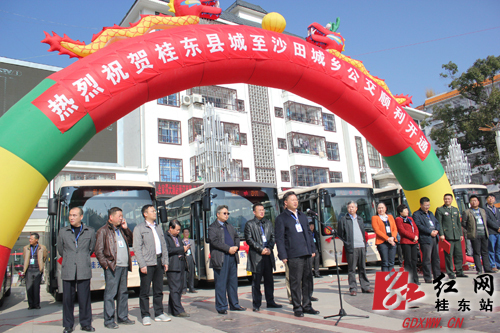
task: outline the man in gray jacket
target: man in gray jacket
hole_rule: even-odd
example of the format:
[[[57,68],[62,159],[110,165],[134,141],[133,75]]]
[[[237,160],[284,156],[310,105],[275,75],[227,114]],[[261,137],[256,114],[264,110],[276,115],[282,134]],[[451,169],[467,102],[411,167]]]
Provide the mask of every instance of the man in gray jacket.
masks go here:
[[[73,331],[74,323],[74,303],[75,289],[78,289],[79,315],[79,319],[82,331],[92,332],[96,331],[92,326],[91,298],[90,297],[91,261],[90,257],[94,250],[96,242],[95,230],[92,227],[82,224],[83,214],[83,209],[79,207],[75,207],[69,210],[69,218],[70,226],[62,228],[59,232],[57,243],[57,250],[62,259],[61,279],[63,280],[63,319],[64,333],[69,333]]]
[[[153,284],[153,303],[155,315],[154,320],[158,322],[167,322],[172,319],[164,314],[163,303],[163,275],[168,269],[168,265],[169,257],[164,235],[161,226],[155,223],[157,215],[156,210],[153,205],[145,205],[142,209],[142,213],[145,219],[143,223],[138,224],[134,229],[133,234],[133,245],[136,259],[140,269],[140,308],[143,325],[147,326],[151,325],[149,306],[149,294],[151,283]]]

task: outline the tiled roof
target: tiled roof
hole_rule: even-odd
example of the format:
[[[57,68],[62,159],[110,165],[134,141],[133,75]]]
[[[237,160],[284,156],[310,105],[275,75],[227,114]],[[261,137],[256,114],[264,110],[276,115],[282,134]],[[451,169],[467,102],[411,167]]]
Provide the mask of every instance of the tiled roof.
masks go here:
[[[448,92],[437,95],[430,98],[426,99],[424,105],[416,107],[418,109],[421,107],[428,106],[451,98],[456,96],[460,94],[458,90],[455,90]],[[494,82],[496,82],[500,80],[500,74],[494,76]]]

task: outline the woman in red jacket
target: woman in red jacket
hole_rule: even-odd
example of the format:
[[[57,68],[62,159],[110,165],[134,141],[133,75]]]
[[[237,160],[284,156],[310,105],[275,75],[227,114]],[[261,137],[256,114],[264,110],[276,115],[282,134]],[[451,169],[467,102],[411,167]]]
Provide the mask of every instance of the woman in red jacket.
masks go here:
[[[404,270],[410,273],[409,282],[413,281],[414,284],[420,285],[417,271],[418,251],[418,247],[419,231],[415,223],[411,217],[409,217],[409,211],[407,205],[402,204],[397,207],[397,212],[399,215],[396,219],[396,224],[401,240],[400,242],[402,247],[404,260]]]
[[[385,203],[379,203],[377,206],[377,212],[378,214],[372,217],[372,227],[376,235],[376,246],[381,258],[381,270],[389,272],[394,268],[394,264],[397,244],[397,228],[395,223],[394,216],[386,214],[387,209]]]

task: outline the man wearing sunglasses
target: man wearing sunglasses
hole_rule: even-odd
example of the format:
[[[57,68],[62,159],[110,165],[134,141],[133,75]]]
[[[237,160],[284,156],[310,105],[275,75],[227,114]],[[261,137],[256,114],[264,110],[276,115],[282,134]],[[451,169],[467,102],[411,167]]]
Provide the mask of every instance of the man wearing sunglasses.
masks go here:
[[[216,309],[219,314],[227,314],[228,302],[231,311],[244,311],[247,309],[239,305],[237,290],[238,285],[237,268],[239,261],[238,251],[240,243],[240,239],[234,227],[227,221],[229,217],[228,206],[224,205],[219,205],[216,212],[217,218],[208,228],[208,241],[210,244],[210,268],[213,268],[214,272],[216,303]]]

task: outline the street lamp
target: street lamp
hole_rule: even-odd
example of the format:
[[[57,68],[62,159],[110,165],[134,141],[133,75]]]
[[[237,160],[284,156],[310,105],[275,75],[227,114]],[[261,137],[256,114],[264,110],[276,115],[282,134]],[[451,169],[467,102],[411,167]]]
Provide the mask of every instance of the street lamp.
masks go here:
[[[500,158],[500,123],[498,122],[498,118],[494,118],[493,121],[493,122],[495,122],[490,125],[486,125],[486,127],[480,127],[479,130],[484,131],[495,131],[496,135],[495,137],[497,148],[498,154]]]

